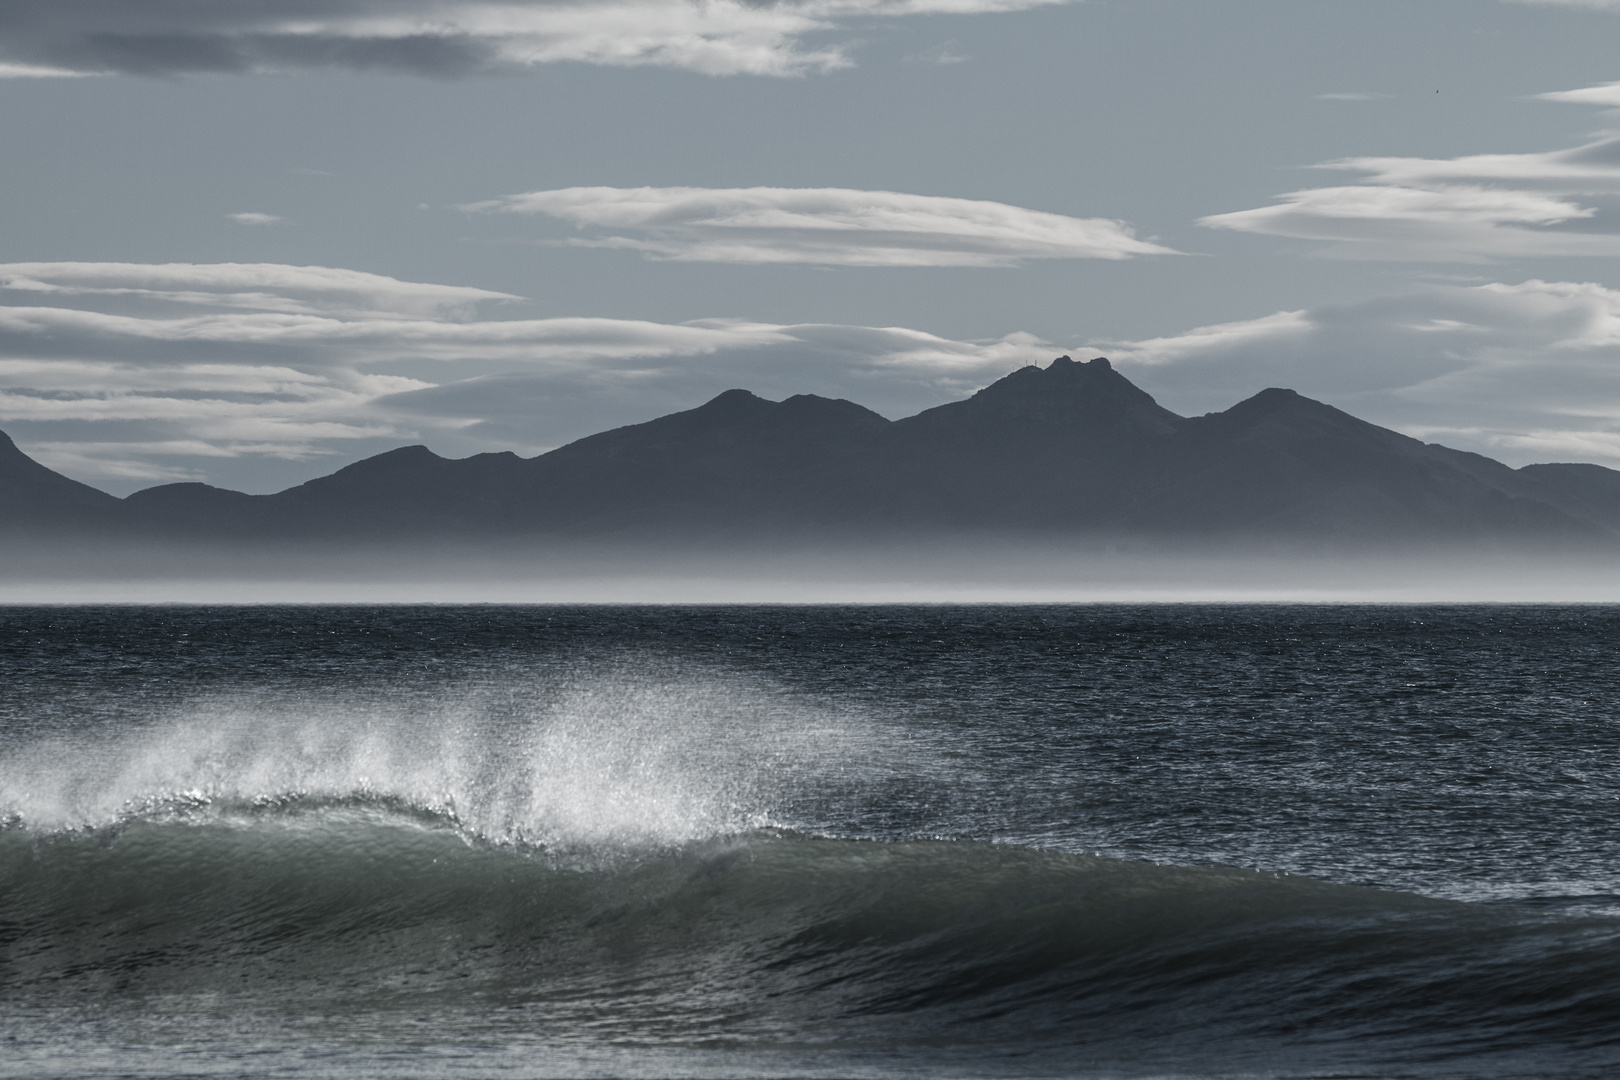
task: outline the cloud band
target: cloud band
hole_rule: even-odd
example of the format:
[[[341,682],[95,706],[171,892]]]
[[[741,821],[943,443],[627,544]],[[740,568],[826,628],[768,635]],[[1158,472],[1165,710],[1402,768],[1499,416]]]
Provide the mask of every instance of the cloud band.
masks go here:
[[[797,75],[849,66],[848,46],[833,44],[806,45],[807,37],[838,31],[863,18],[1010,11],[1069,2],[1065,0],[487,0],[478,4],[447,0],[33,0],[8,0],[0,6],[0,77],[76,73],[174,74],[332,69],[393,71],[440,77],[520,70],[547,63],[570,62],[617,66],[663,66],[714,75]]]
[[[651,258],[677,261],[739,263],[794,263],[847,266],[931,267],[1010,267],[1032,259],[1120,259],[1176,252],[1159,244],[1137,238],[1129,225],[1108,219],[1071,217],[981,200],[850,189],[745,188],[739,189],[577,187],[520,194],[464,206],[465,211],[546,215],[590,231],[568,242],[579,246],[624,248]],[[617,235],[603,230],[628,230],[637,235]]]

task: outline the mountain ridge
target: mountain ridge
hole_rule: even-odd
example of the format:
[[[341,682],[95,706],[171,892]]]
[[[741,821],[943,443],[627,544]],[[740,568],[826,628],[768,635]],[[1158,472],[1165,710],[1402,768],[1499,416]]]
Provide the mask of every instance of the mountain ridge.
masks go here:
[[[766,539],[849,541],[914,537],[1020,535],[1075,539],[1254,542],[1314,545],[1447,544],[1612,550],[1620,555],[1620,472],[1593,465],[1535,465],[1516,470],[1492,459],[1409,438],[1283,388],[1267,388],[1220,412],[1185,418],[1164,408],[1100,357],[1083,363],[1066,357],[1013,372],[966,398],[893,421],[851,401],[799,394],[776,403],[734,388],[693,409],[598,433],[529,459],[504,451],[448,460],[419,445],[397,448],[271,495],[251,495],[196,483],[158,485],[120,500],[53,472],[0,441],[0,526],[42,534],[138,534],[158,541],[375,542],[446,539],[609,540],[746,546]]]

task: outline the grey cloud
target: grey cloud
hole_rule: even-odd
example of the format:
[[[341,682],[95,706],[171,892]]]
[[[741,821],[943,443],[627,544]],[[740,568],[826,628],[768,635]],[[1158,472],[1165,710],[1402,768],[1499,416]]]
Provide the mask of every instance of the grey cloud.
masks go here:
[[[22,304],[83,297],[130,297],[147,302],[164,301],[185,308],[238,308],[246,311],[346,317],[389,315],[437,317],[470,314],[475,304],[520,299],[512,295],[482,289],[401,281],[387,276],[330,267],[242,263],[208,264],[168,263],[29,262],[0,264],[0,302]]]
[[[1071,0],[529,0],[496,0],[475,4],[443,0],[0,0],[0,77],[60,73],[116,73],[148,75],[322,69],[377,70],[450,77],[558,62],[676,67],[708,74],[793,75],[848,66],[847,53],[838,46],[805,47],[806,36],[840,28],[862,17],[1016,10]]]
[[[61,71],[161,75],[336,67],[391,70],[428,75],[462,75],[491,62],[495,44],[456,29],[447,19],[435,33],[373,32],[341,24],[387,15],[394,20],[431,20],[457,5],[420,0],[242,0],[3,0],[0,4],[0,56]]]

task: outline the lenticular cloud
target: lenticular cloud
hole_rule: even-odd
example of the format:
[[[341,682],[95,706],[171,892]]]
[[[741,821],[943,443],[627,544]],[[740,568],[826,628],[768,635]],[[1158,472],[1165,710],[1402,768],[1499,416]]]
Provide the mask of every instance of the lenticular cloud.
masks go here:
[[[1366,174],[1359,183],[1306,189],[1281,195],[1273,205],[1204,217],[1199,222],[1208,227],[1326,242],[1325,253],[1341,257],[1403,261],[1479,263],[1517,258],[1560,256],[1620,257],[1620,237],[1608,223],[1616,197],[1620,195],[1620,133],[1608,132],[1583,145],[1543,152],[1469,155],[1450,159],[1399,157],[1357,157],[1328,162],[1316,167]],[[1547,101],[1588,105],[1620,105],[1620,83],[1540,95]]]
[[[402,281],[388,276],[340,268],[256,263],[194,264],[190,263],[20,262],[0,265],[0,295],[13,305],[23,298],[52,303],[87,297],[120,297],[178,305],[182,308],[209,307],[309,315],[408,315],[432,317],[470,313],[472,306],[482,302],[518,300],[517,296],[477,288]],[[270,217],[250,214],[235,217]]]
[[[540,214],[567,221],[588,232],[565,242],[578,246],[620,248],[671,261],[910,267],[1010,267],[1032,259],[1124,259],[1142,255],[1174,254],[1173,250],[1136,237],[1129,225],[1108,219],[1072,217],[987,201],[892,192],[825,188],[746,188],[742,189],[580,187],[527,193],[465,206],[466,211]]]

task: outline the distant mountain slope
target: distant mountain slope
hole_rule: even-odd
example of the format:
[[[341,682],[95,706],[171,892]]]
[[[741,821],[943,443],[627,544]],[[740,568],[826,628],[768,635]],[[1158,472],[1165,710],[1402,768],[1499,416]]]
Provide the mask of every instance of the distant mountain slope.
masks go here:
[[[123,506],[120,500],[96,489],[63,476],[39,464],[20,451],[10,437],[0,431],[0,532],[73,529],[98,529],[110,526],[123,517]]]
[[[377,541],[516,538],[621,539],[654,543],[739,543],[769,539],[853,541],[995,534],[1041,537],[1359,546],[1396,544],[1610,548],[1620,554],[1620,472],[1591,465],[1538,465],[1516,470],[1490,459],[1410,439],[1284,389],[1268,389],[1223,412],[1187,419],[1164,409],[1101,358],[1078,364],[1063,356],[1046,368],[1024,367],[968,398],[893,422],[852,402],[804,395],[774,403],[734,389],[695,409],[590,436],[533,459],[500,452],[449,461],[420,446],[396,449],[271,496],[251,496],[198,484],[168,484],[117,500],[37,466],[7,441],[0,448],[0,508],[11,521],[83,531],[124,530],[167,539]]]
[[[1121,523],[1130,531],[1197,533],[1231,531],[1253,534],[1365,540],[1394,536],[1419,541],[1576,538],[1596,534],[1596,527],[1549,503],[1525,497],[1511,481],[1513,470],[1490,461],[1504,475],[1494,478],[1480,469],[1459,467],[1455,450],[1432,446],[1369,423],[1288,390],[1268,389],[1221,413],[1190,419],[1182,424],[1164,481],[1132,506]]]
[[[728,534],[738,529],[781,528],[848,521],[859,495],[849,480],[876,467],[871,453],[892,422],[852,402],[802,394],[774,403],[742,390],[730,390],[698,408],[582,439],[532,460],[522,502],[514,508],[512,521],[527,528],[570,533],[626,533],[652,526],[678,529],[687,533]]]
[[[1565,464],[1538,464],[1523,467],[1514,473],[1521,491],[1528,496],[1550,504],[1575,517],[1590,521],[1620,534],[1620,471],[1592,464],[1569,463]]]

